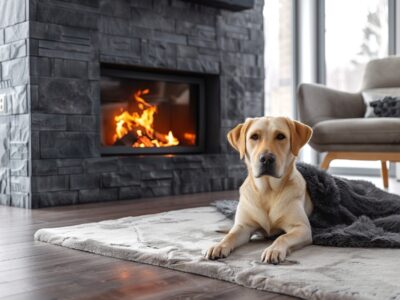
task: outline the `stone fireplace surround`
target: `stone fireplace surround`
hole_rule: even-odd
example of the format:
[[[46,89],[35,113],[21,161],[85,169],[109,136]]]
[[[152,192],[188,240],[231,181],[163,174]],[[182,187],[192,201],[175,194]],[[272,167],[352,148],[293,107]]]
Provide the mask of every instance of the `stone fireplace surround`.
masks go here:
[[[263,114],[263,39],[262,0],[255,1],[254,9],[237,12],[205,6],[182,0],[6,0],[0,0],[0,103],[3,98],[3,109],[0,114],[0,204],[31,208],[168,195],[236,189],[244,178],[245,170],[237,155],[227,146],[226,135],[228,130],[246,118]],[[99,148],[99,133],[100,69],[105,64],[110,65],[180,72],[184,74],[203,74],[213,79],[219,98],[217,108],[219,117],[216,139],[205,153],[168,156],[101,156]]]

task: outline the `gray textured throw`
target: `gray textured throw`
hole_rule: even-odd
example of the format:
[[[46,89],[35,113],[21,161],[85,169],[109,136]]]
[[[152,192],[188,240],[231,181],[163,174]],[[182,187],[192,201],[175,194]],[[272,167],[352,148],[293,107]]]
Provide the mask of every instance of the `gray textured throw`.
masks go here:
[[[400,196],[386,192],[378,188],[370,182],[358,180],[350,180],[333,176],[326,172],[308,164],[298,163],[297,168],[305,179],[307,184],[307,188],[314,206],[310,221],[312,228],[313,244],[317,245],[347,247],[367,247],[400,248]],[[219,211],[230,218],[234,218],[237,201],[216,201],[215,205]]]

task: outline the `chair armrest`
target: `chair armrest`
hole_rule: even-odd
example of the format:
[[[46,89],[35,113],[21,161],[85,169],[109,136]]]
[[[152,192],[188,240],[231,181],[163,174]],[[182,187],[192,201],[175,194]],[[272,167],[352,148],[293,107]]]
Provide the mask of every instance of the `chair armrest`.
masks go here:
[[[300,84],[297,93],[297,100],[300,120],[306,124],[312,127],[317,123],[325,120],[347,118],[356,118],[363,117],[365,112],[365,105],[361,93],[349,93],[331,89],[319,84]]]

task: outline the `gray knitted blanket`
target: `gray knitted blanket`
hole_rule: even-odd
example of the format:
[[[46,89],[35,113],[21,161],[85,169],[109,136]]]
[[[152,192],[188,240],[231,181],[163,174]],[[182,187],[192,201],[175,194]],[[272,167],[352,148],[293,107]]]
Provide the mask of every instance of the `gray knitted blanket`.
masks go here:
[[[359,180],[350,180],[330,175],[326,172],[308,164],[297,163],[297,168],[304,178],[307,184],[307,188],[314,206],[310,219],[313,238],[313,244],[326,246],[349,247],[367,247],[400,248],[400,196],[386,192],[378,188],[370,182]],[[233,219],[238,201],[222,200],[214,204],[220,212]]]

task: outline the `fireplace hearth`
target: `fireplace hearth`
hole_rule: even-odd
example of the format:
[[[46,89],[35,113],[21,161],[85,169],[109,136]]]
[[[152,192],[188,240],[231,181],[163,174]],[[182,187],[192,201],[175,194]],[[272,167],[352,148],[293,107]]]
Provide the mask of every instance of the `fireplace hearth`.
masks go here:
[[[109,201],[237,189],[245,177],[245,167],[226,140],[227,132],[246,118],[262,115],[264,106],[263,23],[263,0],[207,1],[165,0],[152,1],[142,0],[63,1],[25,0],[0,1],[0,97],[2,101],[0,112],[0,204],[20,207],[31,208]]]

